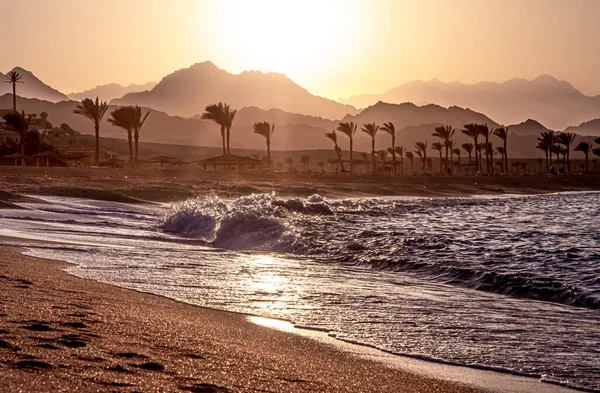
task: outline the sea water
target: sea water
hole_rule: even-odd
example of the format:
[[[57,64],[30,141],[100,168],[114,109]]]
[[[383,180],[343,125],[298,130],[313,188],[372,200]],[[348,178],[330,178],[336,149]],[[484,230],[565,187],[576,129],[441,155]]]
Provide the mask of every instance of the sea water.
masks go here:
[[[204,306],[290,320],[296,324],[327,330],[336,338],[367,344],[394,353],[532,376],[550,382],[600,392],[600,192],[485,198],[390,199],[386,198],[331,200],[315,195],[308,198],[281,198],[274,194],[257,194],[230,200],[213,197],[198,198],[171,205],[131,205],[71,198],[43,197],[49,204],[21,204],[29,210],[0,210],[0,235],[65,242],[58,245],[28,245],[30,255],[68,261],[76,264],[67,270],[72,274]]]

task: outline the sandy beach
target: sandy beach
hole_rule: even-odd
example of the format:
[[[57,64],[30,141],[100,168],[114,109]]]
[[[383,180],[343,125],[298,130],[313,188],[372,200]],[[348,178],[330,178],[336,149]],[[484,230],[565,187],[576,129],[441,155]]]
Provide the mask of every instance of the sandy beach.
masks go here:
[[[318,194],[328,197],[417,196],[424,197],[519,194],[534,194],[554,192],[600,190],[600,174],[560,176],[537,175],[531,176],[389,176],[330,174],[311,174],[239,172],[219,172],[203,171],[198,168],[183,170],[143,170],[82,168],[3,167],[0,173],[0,181],[3,190],[23,195],[47,195],[77,197],[129,203],[144,201],[168,202],[186,199],[195,196],[216,195],[224,197],[235,197],[252,193],[275,192],[284,196],[306,196]],[[8,201],[0,196],[0,200]]]
[[[430,379],[391,368],[376,362],[358,358],[329,346],[296,334],[287,333],[253,324],[243,315],[192,306],[157,296],[140,293],[70,276],[61,270],[67,264],[22,256],[18,248],[2,247],[0,251],[0,288],[2,301],[0,305],[0,390],[37,392],[60,391],[185,391],[202,392],[247,391],[284,392],[298,391],[409,392],[472,392],[476,390],[458,384]]]

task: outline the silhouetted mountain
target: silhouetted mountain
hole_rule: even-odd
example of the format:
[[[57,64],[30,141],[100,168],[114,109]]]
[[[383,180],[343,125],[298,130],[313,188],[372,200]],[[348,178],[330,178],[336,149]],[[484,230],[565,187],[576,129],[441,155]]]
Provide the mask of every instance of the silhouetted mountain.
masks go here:
[[[32,73],[20,67],[15,67],[12,71],[18,72],[22,77],[22,83],[18,83],[17,88],[17,96],[28,98],[39,98],[37,99],[53,102],[57,102],[65,100],[69,98],[64,94],[53,88],[45,84]],[[2,75],[2,83],[0,83],[0,95],[8,93],[12,94],[12,85],[8,83],[4,83],[5,77],[6,76]]]
[[[578,126],[572,126],[565,129],[565,132],[569,132],[576,133],[581,135],[590,136],[600,136],[600,119],[593,119],[595,120],[588,121],[583,123]]]
[[[73,100],[79,101],[85,98],[93,98],[98,97],[106,102],[116,98],[120,98],[129,93],[140,92],[151,90],[158,82],[148,82],[148,83],[139,85],[133,84],[125,86],[115,83],[110,83],[112,84],[98,86],[92,89],[86,90],[82,92],[68,94],[68,97]]]
[[[529,118],[527,121],[514,125],[509,125],[509,133],[519,135],[534,135],[539,136],[543,132],[550,130],[538,122]]]
[[[127,94],[123,98],[112,100],[111,104],[127,105],[136,104],[173,114],[188,117],[201,113],[207,105],[221,101],[227,102],[233,108],[255,106],[266,110],[276,108],[289,112],[307,114],[333,119],[338,119],[349,113],[356,113],[356,109],[350,106],[341,104],[335,101],[313,95],[282,74],[247,71],[240,74],[231,74],[218,68],[212,62],[203,62],[175,72],[163,78],[151,91]]]
[[[592,97],[584,95],[567,82],[558,80],[548,75],[543,75],[533,80],[513,79],[502,83],[484,82],[470,85],[456,82],[446,83],[434,80],[428,82],[420,81],[409,82],[379,95],[369,95],[355,96],[341,101],[359,108],[368,106],[378,101],[397,103],[412,102],[421,104],[432,103],[444,106],[454,105],[485,113],[492,118],[504,124],[514,124],[529,118],[534,118],[554,129],[563,129],[567,126],[600,117],[600,96]]]

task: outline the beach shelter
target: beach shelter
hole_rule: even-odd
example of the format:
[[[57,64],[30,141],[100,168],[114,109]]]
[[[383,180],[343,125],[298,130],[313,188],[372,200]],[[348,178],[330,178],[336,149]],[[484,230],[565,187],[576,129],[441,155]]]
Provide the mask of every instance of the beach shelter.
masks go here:
[[[229,154],[228,154],[210,158],[203,160],[199,160],[198,164],[203,166],[206,171],[208,166],[212,166],[216,170],[221,167],[227,168],[233,166],[238,168],[238,171],[243,171],[244,167],[249,166],[250,168],[254,168],[254,166],[260,165],[260,160],[247,157],[245,157]]]
[[[174,157],[162,155],[164,156],[159,156],[151,158],[148,162],[159,163],[160,165],[160,169],[163,169],[163,165],[171,163],[178,160]]]
[[[49,164],[50,158],[59,159],[63,158],[59,154],[54,151],[47,151],[35,155],[33,156],[37,158],[41,158],[45,157],[46,159],[46,167],[49,167]]]
[[[9,155],[3,156],[3,158],[13,158],[14,160],[14,166],[18,166],[18,159],[24,158],[28,157],[17,152],[16,152]]]

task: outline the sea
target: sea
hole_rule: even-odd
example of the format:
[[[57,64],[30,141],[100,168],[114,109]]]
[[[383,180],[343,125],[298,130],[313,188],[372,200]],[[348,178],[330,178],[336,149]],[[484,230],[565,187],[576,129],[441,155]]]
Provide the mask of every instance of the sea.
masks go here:
[[[128,204],[72,198],[40,196],[47,203],[22,203],[23,210],[0,209],[0,235],[56,242],[26,244],[28,255],[71,262],[68,272],[74,275],[213,308],[287,320],[296,325],[321,330],[338,339],[368,345],[395,354],[534,377],[544,382],[600,393],[600,192],[517,196],[445,198],[367,198],[329,199],[319,195],[302,198],[287,198],[273,194],[255,194],[232,199],[206,196],[168,205]],[[2,244],[19,245],[5,240]]]

